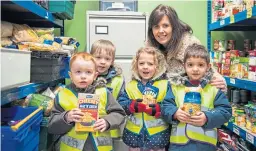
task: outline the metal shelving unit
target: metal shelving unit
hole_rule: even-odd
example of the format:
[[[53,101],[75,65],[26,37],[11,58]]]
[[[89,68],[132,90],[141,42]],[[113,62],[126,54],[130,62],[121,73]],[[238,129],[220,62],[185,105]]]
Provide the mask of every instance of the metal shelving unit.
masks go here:
[[[248,10],[243,11],[219,21],[212,23],[211,22],[211,1],[208,0],[207,5],[208,12],[207,10],[208,16],[207,21],[208,25],[207,30],[208,28],[207,37],[207,47],[210,52],[211,49],[211,32],[216,31],[256,31],[256,6],[255,6]],[[243,79],[239,79],[235,78],[235,79],[229,77],[225,77],[227,84],[227,85],[236,87],[246,89],[253,91],[256,91],[256,82],[254,81],[247,80]]]
[[[2,91],[1,92],[1,105],[4,105],[9,103],[15,100],[21,99],[25,97],[30,94],[42,91],[49,87],[53,87],[56,86],[61,83],[65,83],[65,79],[63,78],[64,79],[60,79],[48,82],[42,83],[32,83],[18,87],[17,87],[10,89]]]
[[[256,91],[256,83],[255,81],[251,81],[247,79],[245,79],[231,78],[226,76],[223,78],[225,78],[227,85],[243,89],[251,90],[252,91]]]
[[[223,20],[212,23],[211,22],[211,2],[212,1],[208,0],[207,5],[207,14],[208,12],[207,19],[208,26],[207,29],[208,29],[207,36],[207,47],[210,52],[211,52],[211,40],[212,42],[211,36],[211,32],[216,31],[256,31],[256,6],[253,7],[244,11],[231,16],[224,19]],[[223,125],[225,126],[232,131],[241,137],[245,140],[256,146],[256,135],[248,131],[244,128],[238,126],[231,122],[228,122],[230,123]],[[226,76],[224,77],[228,86],[232,86],[235,87],[249,90],[254,91],[256,91],[256,81],[252,81],[244,79],[231,78]]]
[[[33,0],[28,1],[24,1],[14,0],[12,1],[1,1],[1,6],[2,20],[11,22],[19,24],[27,24],[33,27],[51,27],[62,28],[63,26],[63,21],[55,18],[52,13],[48,11],[32,1]]]
[[[249,142],[255,146],[256,146],[256,135],[250,132],[244,128],[242,128],[231,122],[230,122],[224,126],[228,127],[227,128],[233,132],[241,137],[245,140]]]
[[[10,1],[1,1],[1,11],[2,15],[1,16],[1,20],[19,24],[27,24],[32,27],[48,27],[61,28],[62,33],[60,34],[64,36],[64,21],[62,20],[56,19],[54,15],[50,12],[44,8],[30,0],[25,1],[17,0],[12,0]],[[38,92],[47,88],[48,87],[52,87],[57,85],[60,83],[65,83],[65,80],[66,79],[62,78],[57,80],[41,83],[32,83],[18,87],[13,88],[5,90],[1,90],[1,105],[4,105],[9,103],[15,100],[23,98],[32,93]]]

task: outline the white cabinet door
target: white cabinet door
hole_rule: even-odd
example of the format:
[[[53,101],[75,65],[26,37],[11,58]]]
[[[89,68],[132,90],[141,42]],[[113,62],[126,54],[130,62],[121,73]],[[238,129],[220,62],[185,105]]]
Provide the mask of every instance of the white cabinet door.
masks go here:
[[[93,42],[99,39],[103,39],[110,40],[116,47],[116,58],[115,63],[120,65],[122,67],[123,71],[126,81],[129,81],[131,77],[131,61],[136,52],[140,47],[144,46],[147,36],[147,17],[146,13],[132,12],[117,12],[95,11],[88,11],[87,14],[87,50],[89,51]]]

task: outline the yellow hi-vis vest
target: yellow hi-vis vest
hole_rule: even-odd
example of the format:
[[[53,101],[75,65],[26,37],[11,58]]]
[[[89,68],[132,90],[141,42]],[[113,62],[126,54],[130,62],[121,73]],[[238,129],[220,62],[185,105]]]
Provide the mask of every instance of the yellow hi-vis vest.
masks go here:
[[[179,144],[184,144],[188,143],[190,139],[196,141],[207,143],[216,146],[217,140],[217,129],[205,129],[201,127],[194,126],[189,124],[183,123],[180,122],[178,125],[172,125],[172,130],[170,138],[170,143]],[[216,87],[212,86],[208,83],[203,89],[200,94],[201,94],[201,111],[205,111],[210,110],[214,108],[214,100],[218,90]],[[177,105],[177,107],[179,107],[183,106],[184,98],[186,92],[185,91],[185,86],[178,86],[172,85],[172,89],[173,93],[175,96],[175,101]]]
[[[91,132],[93,133],[85,132],[76,132],[74,126],[70,131],[63,136],[61,138],[60,151],[82,151],[85,143],[89,135],[92,135],[93,140],[94,144],[98,151],[111,151],[112,149],[112,138],[110,137],[110,133],[109,131],[103,132]],[[78,99],[74,94],[73,92],[68,89],[64,88],[63,90],[59,92],[59,103],[63,109],[67,111],[72,110],[72,109],[77,107]],[[107,97],[107,89],[105,88],[97,88],[95,92],[95,94],[99,94],[100,96],[99,111],[99,117],[101,117],[108,114],[106,113]]]
[[[118,76],[114,77],[111,81],[111,82],[108,83],[107,86],[108,87],[112,88],[112,94],[115,99],[117,99],[118,96],[120,91],[123,84],[124,79],[123,78],[122,76]],[[112,138],[116,138],[121,137],[121,134],[120,129],[112,129],[114,130],[110,130],[111,136]]]
[[[156,119],[155,117],[142,112],[143,113],[133,113],[133,115],[128,116],[128,119],[126,125],[126,129],[134,133],[139,134],[144,124],[148,131],[149,135],[153,135],[157,133],[161,132],[169,128],[168,124],[162,119],[160,118]],[[137,88],[138,82],[134,80],[127,84],[126,91],[130,99],[142,99],[142,94],[138,88],[138,86]],[[165,97],[167,92],[168,81],[166,80],[162,80],[154,82],[153,86],[157,87],[159,90],[158,95],[156,101],[159,103],[161,103]]]

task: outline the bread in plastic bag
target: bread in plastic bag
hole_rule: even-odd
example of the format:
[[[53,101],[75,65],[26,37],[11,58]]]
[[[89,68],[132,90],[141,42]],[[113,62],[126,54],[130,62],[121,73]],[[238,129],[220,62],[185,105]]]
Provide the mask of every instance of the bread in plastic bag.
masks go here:
[[[34,27],[32,28],[38,36],[40,36],[48,34],[52,35],[54,30],[54,28],[38,28]]]
[[[13,44],[13,43],[10,38],[1,38],[1,46],[9,46]]]
[[[1,37],[4,38],[12,36],[13,32],[13,24],[9,22],[3,21],[1,21]]]
[[[13,24],[13,40],[15,43],[22,42],[38,42],[39,39],[38,38],[37,34],[27,25],[26,24],[22,25],[17,24]]]

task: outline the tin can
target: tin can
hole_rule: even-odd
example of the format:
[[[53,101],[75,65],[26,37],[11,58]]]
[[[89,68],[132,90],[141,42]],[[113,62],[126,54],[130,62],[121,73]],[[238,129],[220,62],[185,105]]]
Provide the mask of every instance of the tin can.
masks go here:
[[[225,40],[219,40],[219,51],[226,51],[227,49],[227,41]]]
[[[227,45],[227,51],[234,50],[235,48],[235,42],[237,41],[233,40],[228,40]]]
[[[219,40],[214,40],[214,42],[213,47],[214,51],[218,51],[219,49]]]
[[[245,39],[244,42],[244,50],[246,51],[250,51],[252,48],[252,40],[248,39]]]

